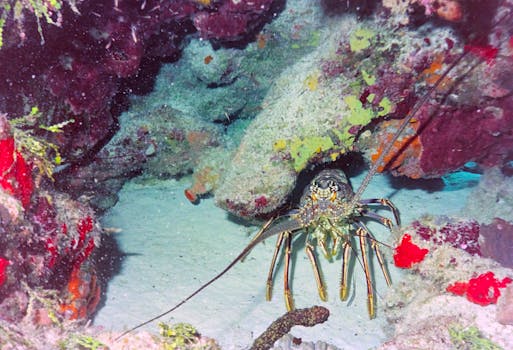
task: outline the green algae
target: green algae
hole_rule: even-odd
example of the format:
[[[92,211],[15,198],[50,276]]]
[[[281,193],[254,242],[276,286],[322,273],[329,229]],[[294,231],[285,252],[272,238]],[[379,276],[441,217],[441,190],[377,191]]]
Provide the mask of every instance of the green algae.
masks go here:
[[[361,69],[362,77],[365,82],[368,86],[374,85],[376,82],[376,77],[367,72],[365,69]]]
[[[368,48],[371,46],[371,39],[373,39],[376,33],[371,30],[364,28],[359,28],[350,35],[349,42],[351,51],[355,52],[359,52]]]
[[[451,325],[448,330],[451,340],[456,349],[460,350],[502,350],[502,347],[501,347],[490,340],[484,337],[477,327],[472,326],[465,328],[459,325]]]
[[[293,162],[294,169],[298,172],[304,169],[308,163],[310,159],[316,155],[329,150],[333,148],[335,145],[332,139],[328,136],[313,136],[305,138],[300,138],[296,137],[290,141],[289,146],[290,152]]]

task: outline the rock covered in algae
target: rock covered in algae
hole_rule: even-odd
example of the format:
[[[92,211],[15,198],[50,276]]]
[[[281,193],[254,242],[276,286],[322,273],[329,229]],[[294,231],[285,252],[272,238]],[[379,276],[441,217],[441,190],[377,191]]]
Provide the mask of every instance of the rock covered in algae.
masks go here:
[[[308,167],[311,162],[336,159],[340,154],[351,150],[355,135],[355,130],[369,123],[378,114],[363,109],[351,91],[350,82],[342,75],[329,76],[321,70],[322,63],[336,54],[342,36],[344,41],[348,41],[350,31],[358,25],[352,20],[332,22],[331,28],[322,34],[321,44],[310,54],[300,59],[280,75],[263,102],[263,109],[248,128],[226,174],[225,179],[215,194],[217,203],[235,214],[243,216],[252,216],[270,212],[284,203],[285,199],[294,187],[297,174]],[[349,95],[344,100],[343,95]]]
[[[379,28],[375,22],[358,23],[352,18],[337,18],[330,21],[321,34],[320,45],[310,54],[300,59],[277,78],[262,104],[262,110],[248,127],[222,183],[215,194],[217,203],[222,207],[240,216],[255,216],[271,212],[283,204],[295,185],[297,174],[312,166],[334,161],[349,151],[364,151],[369,147],[380,147],[372,144],[369,132],[364,131],[370,123],[388,114],[393,114],[403,118],[412,101],[412,86],[415,82],[415,74],[432,61],[436,52],[446,50],[443,43],[452,34],[440,29],[430,28],[433,45],[426,47],[424,36],[412,31],[402,31],[401,35]],[[382,133],[388,138],[388,131],[394,133],[394,128]]]

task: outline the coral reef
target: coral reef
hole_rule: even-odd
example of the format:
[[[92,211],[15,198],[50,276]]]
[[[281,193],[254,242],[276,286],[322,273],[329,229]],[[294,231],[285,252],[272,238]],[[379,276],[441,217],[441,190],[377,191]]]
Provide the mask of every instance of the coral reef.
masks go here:
[[[511,82],[513,52],[509,17],[501,17],[511,4],[509,0],[481,7],[492,23],[470,23],[476,12],[473,2],[453,0],[378,1],[376,16],[358,22],[353,16],[330,15],[329,2],[269,0],[243,1],[226,0],[128,1],[8,0],[0,4],[0,62],[11,62],[0,69],[0,328],[13,344],[36,349],[46,345],[116,348],[108,334],[89,333],[70,336],[66,332],[65,319],[83,322],[95,312],[103,290],[92,258],[102,238],[97,214],[115,204],[116,194],[127,179],[142,174],[138,182],[194,174],[185,195],[192,203],[213,191],[218,205],[237,215],[249,217],[272,214],[288,201],[301,172],[339,160],[351,152],[360,152],[373,162],[382,154],[401,121],[463,50],[469,53],[464,64],[445,77],[392,148],[397,157],[388,153],[380,170],[416,178],[438,177],[475,160],[479,166],[505,168],[512,159],[513,89]],[[415,308],[442,301],[457,308],[469,302],[447,294],[447,288],[482,304],[509,299],[511,285],[500,298],[498,292],[511,278],[509,254],[511,238],[502,236],[512,223],[494,217],[510,218],[509,196],[508,178],[488,170],[475,197],[476,203],[493,193],[500,201],[492,216],[477,221],[444,219],[416,221],[395,250],[395,266],[413,269],[412,285],[431,285],[433,289],[416,298],[410,287],[401,284],[396,290],[407,310],[402,310],[392,296],[388,315],[401,335]],[[203,348],[217,347],[186,327],[185,332],[172,341],[141,334],[139,348],[149,348],[164,344],[170,349],[198,341]],[[261,346],[266,347],[300,321],[291,313],[272,327]],[[511,344],[479,323],[478,332],[502,346]],[[463,338],[446,331],[442,340],[455,344]],[[466,330],[473,326],[470,310],[462,322]],[[443,18],[446,27],[429,22],[431,17]],[[423,320],[419,324],[436,332],[441,330]],[[34,330],[35,341],[29,340],[27,330]],[[450,314],[438,318],[450,321],[457,316]],[[151,92],[144,99],[132,95]],[[396,27],[398,21],[411,27]],[[38,326],[50,329],[44,335]],[[485,257],[499,261],[503,268]]]
[[[453,349],[461,345],[461,337],[465,335],[464,330],[472,330],[472,336],[479,337],[480,341],[506,348],[513,346],[509,335],[511,326],[500,324],[496,319],[499,309],[495,302],[509,287],[513,271],[501,266],[496,262],[465,250],[460,244],[454,245],[452,241],[433,239],[432,233],[446,226],[447,221],[452,224],[460,222],[459,226],[467,228],[472,226],[460,225],[464,221],[442,219],[438,220],[419,221],[403,231],[411,235],[412,242],[425,247],[430,251],[422,261],[414,265],[410,273],[404,280],[394,284],[385,299],[385,313],[390,325],[391,340],[384,343],[379,349],[410,349],[414,347],[424,348]],[[426,230],[415,231],[411,228],[426,227],[432,224],[428,241],[422,237]],[[447,294],[454,293],[465,295],[467,299]],[[437,227],[433,226],[434,221],[440,222],[441,226]],[[472,237],[463,235],[472,241]]]
[[[415,178],[439,177],[462,166],[469,161],[474,161],[483,166],[504,166],[509,160],[512,140],[508,131],[513,124],[507,111],[512,108],[511,85],[499,76],[510,71],[510,48],[494,39],[495,35],[501,36],[501,26],[489,29],[490,44],[467,43],[467,38],[429,25],[418,31],[400,30],[401,34],[373,27],[376,23],[360,22],[358,26],[342,21],[328,22],[325,31],[339,34],[323,37],[319,46],[309,55],[284,71],[266,97],[264,104],[270,106],[260,112],[247,130],[222,182],[215,194],[218,205],[240,216],[255,216],[269,214],[284,204],[294,187],[297,176],[303,170],[334,161],[350,151],[364,152],[372,161],[376,160],[390,141],[405,116],[463,51],[469,52],[464,62],[450,72],[427,99],[385,159],[388,164],[380,169]],[[257,204],[257,198],[266,198],[265,205]],[[383,123],[381,118],[386,115],[388,120]],[[470,130],[462,136],[461,130]]]
[[[54,304],[60,299],[60,308],[49,308],[43,305],[37,313],[39,317],[56,313],[70,319],[81,320],[91,316],[99,302],[100,290],[95,281],[95,271],[89,259],[93,251],[100,243],[100,229],[93,211],[88,205],[74,200],[67,195],[53,191],[49,170],[54,166],[49,153],[59,154],[50,143],[32,133],[25,123],[18,125],[19,121],[28,118],[15,118],[8,122],[4,115],[0,115],[1,154],[0,159],[0,197],[2,201],[0,207],[2,221],[0,240],[1,273],[0,294],[0,319],[13,322],[21,320],[32,312],[31,296],[35,288],[44,288]],[[55,132],[60,130],[60,126],[48,126],[48,131]],[[34,109],[27,117],[37,117],[37,109]]]
[[[6,274],[6,279],[2,287],[3,297],[0,303],[2,318],[12,320],[20,319],[27,311],[27,305],[23,296],[23,282],[32,287],[38,286],[59,291],[59,295],[64,301],[60,311],[71,319],[84,319],[93,313],[99,300],[100,290],[95,281],[95,269],[90,263],[90,256],[100,241],[100,231],[93,213],[90,208],[61,194],[40,193],[28,212],[15,224],[11,223],[1,238],[2,250],[0,254],[10,261],[10,265]]]
[[[273,322],[264,333],[256,339],[251,348],[253,350],[265,350],[270,349],[277,340],[289,332],[292,327],[299,325],[307,327],[312,327],[327,320],[329,316],[329,310],[320,306],[314,306],[310,308],[293,310],[288,312],[284,315]]]
[[[176,60],[185,44],[185,39],[193,34],[214,40],[216,45],[223,44],[243,46],[256,38],[256,33],[282,9],[283,1],[270,0],[248,3],[225,0],[212,2],[200,2],[183,0],[162,4],[158,1],[130,2],[123,1],[106,4],[102,1],[63,1],[8,2],[1,7],[0,26],[3,30],[4,45],[0,51],[0,59],[4,62],[16,62],[0,72],[0,109],[10,115],[20,115],[31,106],[40,106],[47,126],[73,119],[78,122],[68,125],[62,135],[51,137],[51,141],[63,150],[63,159],[68,164],[86,163],[112,136],[116,129],[116,118],[120,108],[111,108],[113,103],[122,105],[131,86],[149,90],[161,60]],[[140,80],[140,84],[127,81],[133,77]],[[16,38],[18,34],[23,38],[19,44]],[[39,41],[44,37],[44,45]]]
[[[485,167],[504,166],[510,159],[511,139],[508,131],[511,125],[511,116],[507,111],[513,107],[511,96],[512,87],[498,76],[509,71],[512,57],[505,47],[475,46],[468,45],[463,48],[478,60],[486,62],[477,66],[474,71],[455,88],[449,100],[442,104],[427,102],[419,111],[414,121],[409,127],[409,136],[402,138],[397,148],[403,148],[405,153],[399,158],[392,161],[388,168],[395,174],[400,174],[415,178],[437,177],[461,167],[469,161],[474,161]],[[393,126],[400,122],[396,120],[380,126],[381,131],[377,133],[381,144],[386,143],[393,132]],[[452,60],[445,52],[444,66]],[[434,67],[429,67],[423,74],[431,73]],[[452,77],[448,80],[446,85],[451,86]],[[461,130],[467,130],[463,138]],[[435,59],[436,67],[440,64]]]
[[[262,108],[262,99],[278,72],[316,45],[320,20],[320,10],[314,7],[308,15],[311,20],[305,25],[305,17],[297,18],[295,14],[302,9],[297,3],[289,7],[288,11],[263,28],[257,36],[257,43],[249,43],[246,49],[223,48],[198,38],[191,39],[184,48],[179,61],[163,65],[155,82],[155,89],[143,98],[134,97],[130,99],[131,107],[130,112],[121,115],[118,132],[97,155],[90,154],[87,162],[64,169],[57,178],[61,189],[75,193],[79,192],[94,196],[92,204],[103,211],[115,203],[117,191],[128,178],[144,173],[146,179],[152,177],[181,176],[192,171],[202,178],[206,167],[212,168],[216,178],[221,175],[220,170],[225,167],[222,160],[209,162],[207,153],[217,154],[214,159],[227,157],[239,140],[250,118]],[[169,121],[169,113],[175,116],[169,124],[181,124],[174,130],[169,130],[168,140],[161,145],[161,138],[149,135],[142,137],[146,126],[142,120],[148,115],[154,124],[161,124]],[[198,194],[210,191],[217,186],[210,179],[206,182],[196,181]],[[207,143],[190,149],[185,147],[190,140],[197,141],[208,134],[212,137],[203,139]],[[144,129],[136,130],[127,126],[138,122]],[[263,62],[269,62],[265,71],[261,67]],[[294,44],[294,54],[290,55],[290,46]],[[138,140],[136,150],[133,144],[134,139]],[[224,155],[218,144],[227,150]],[[129,146],[119,144],[123,139]],[[160,157],[167,152],[170,158]],[[76,179],[70,187],[70,179]],[[132,151],[126,153],[126,147]],[[192,129],[195,133],[187,134]],[[219,137],[223,132],[225,137]]]

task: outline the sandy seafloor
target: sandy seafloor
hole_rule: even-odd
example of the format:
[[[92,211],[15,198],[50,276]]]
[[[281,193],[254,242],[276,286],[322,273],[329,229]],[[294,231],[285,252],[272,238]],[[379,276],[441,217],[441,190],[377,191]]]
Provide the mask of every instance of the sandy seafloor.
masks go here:
[[[108,285],[105,302],[93,322],[110,330],[121,330],[131,327],[168,309],[224,268],[245,246],[259,227],[245,225],[230,218],[226,212],[215,206],[212,198],[203,199],[199,205],[194,206],[183,196],[183,191],[190,183],[186,180],[178,181],[170,180],[144,185],[129,182],[121,191],[119,203],[104,216],[102,225],[120,228],[122,233],[114,234],[120,249],[125,255],[117,272]],[[277,318],[285,312],[282,290],[282,263],[276,279],[272,302],[265,301],[265,281],[275,242],[274,237],[254,249],[243,263],[238,264],[227,274],[179,309],[161,320],[172,323],[185,322],[193,324],[202,334],[216,339],[223,349],[244,349]],[[312,328],[296,327],[290,332],[304,341],[323,341],[342,349],[368,349],[379,345],[387,339],[383,328],[385,320],[378,306],[377,319],[369,320],[367,312],[366,289],[362,268],[356,263],[350,293],[351,302],[341,302],[338,297],[341,264],[339,259],[329,263],[321,255],[320,260],[328,291],[329,301],[325,303],[319,300],[310,264],[303,250],[304,243],[302,238],[295,242],[296,253],[293,257],[292,288],[297,309],[321,304],[331,311],[328,321]],[[410,186],[397,186],[385,176],[377,175],[362,197],[389,197],[400,210],[403,226],[424,214],[445,215],[457,214],[464,206],[469,193],[476,181],[461,178],[456,180],[457,187],[443,189],[434,182],[408,182]],[[378,305],[387,289],[383,277],[374,259]],[[377,225],[368,225],[379,240],[385,241],[392,236],[385,228]],[[402,272],[389,263],[392,280],[399,280]],[[354,189],[358,186],[365,173],[351,179]],[[158,331],[154,322],[144,329]]]

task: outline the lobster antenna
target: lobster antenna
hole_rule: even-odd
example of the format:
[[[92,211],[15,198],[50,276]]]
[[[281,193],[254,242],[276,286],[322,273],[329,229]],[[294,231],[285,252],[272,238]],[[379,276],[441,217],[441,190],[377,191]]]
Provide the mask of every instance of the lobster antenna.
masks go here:
[[[269,226],[273,223],[274,219],[275,218],[269,219],[260,230],[255,237],[233,261],[228,265],[220,272],[193,292],[191,294],[174,306],[166,311],[125,331],[115,338],[114,341],[117,341],[126,335],[137,329],[138,329],[154,321],[163,317],[177,309],[199,293],[204,289],[217,280],[230,270],[233,266],[241,260],[257,245],[264,240],[270,236],[266,231]]]
[[[410,122],[412,120],[423,105],[431,96],[435,90],[439,87],[447,76],[460,62],[463,58],[467,55],[468,51],[464,51],[445,71],[436,81],[435,83],[419,101],[414,106],[407,117],[402,121],[391,141],[386,144],[383,150],[374,163],[370,167],[369,171],[351,200],[351,205],[354,207],[359,200],[383,161],[390,151],[397,140]],[[383,165],[383,168],[387,168],[388,162]],[[477,66],[476,63],[469,71]],[[477,63],[480,64],[481,60]]]
[[[249,245],[244,249],[242,253],[237,256],[233,261],[214,277],[197,289],[187,297],[171,308],[164,312],[125,331],[113,340],[116,341],[120,339],[126,335],[154,321],[163,317],[177,309],[199,293],[208,286],[224,275],[226,273],[248,253],[259,241],[258,242]]]

